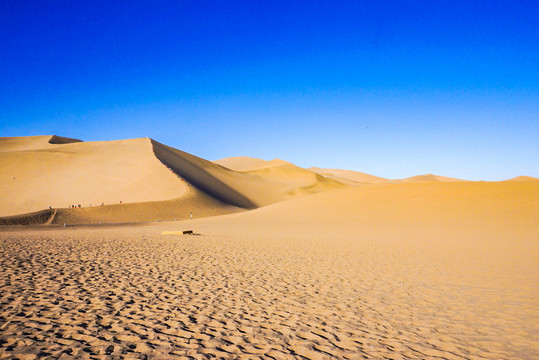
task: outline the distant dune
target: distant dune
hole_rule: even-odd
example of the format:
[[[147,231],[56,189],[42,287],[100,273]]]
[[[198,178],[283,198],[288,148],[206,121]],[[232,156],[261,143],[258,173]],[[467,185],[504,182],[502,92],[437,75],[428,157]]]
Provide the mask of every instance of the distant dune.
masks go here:
[[[213,161],[215,163],[230,169],[237,171],[248,171],[262,169],[276,166],[285,165],[290,163],[280,159],[274,159],[269,161],[245,156],[239,157],[231,157]]]
[[[427,174],[423,175],[418,175],[410,177],[404,179],[396,180],[394,181],[403,182],[454,182],[458,182],[467,181],[465,180],[464,180],[448,177],[430,174]]]
[[[372,175],[356,171],[345,170],[339,169],[332,169],[324,168],[312,167],[308,169],[317,173],[327,177],[335,177],[359,183],[381,183],[390,181],[390,180]]]
[[[526,181],[539,181],[539,179],[537,178],[532,177],[528,176],[519,176],[514,178],[506,180],[507,181],[515,181],[519,182]]]

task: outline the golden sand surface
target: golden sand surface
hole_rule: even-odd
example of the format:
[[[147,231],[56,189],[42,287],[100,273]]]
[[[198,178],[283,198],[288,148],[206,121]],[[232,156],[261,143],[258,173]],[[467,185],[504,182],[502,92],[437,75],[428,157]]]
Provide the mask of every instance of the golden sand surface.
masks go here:
[[[182,216],[178,208],[198,202],[197,211],[206,211],[200,208],[211,208],[207,215],[230,212],[230,206],[250,209],[297,197],[347,187],[346,182],[328,178],[283,161],[263,162],[270,164],[251,166],[250,171],[235,171],[147,138],[123,140],[87,142],[53,136],[0,138],[0,217],[20,216],[47,209],[61,209],[67,223],[82,223],[136,221],[152,221],[162,214],[161,210],[167,207],[173,214],[168,219]],[[130,216],[117,207],[112,209],[102,208],[121,204],[136,204],[139,209],[136,216]],[[77,210],[63,211],[70,209],[73,204]]]
[[[146,138],[90,143],[54,136],[0,138],[0,224],[0,242],[0,359],[316,359],[539,359],[539,180],[524,175],[505,182],[471,182],[428,174],[400,180],[389,180],[358,172],[335,169],[304,169],[279,159],[268,161],[247,157],[229,158],[211,162]],[[157,222],[127,226],[71,226],[77,224]]]
[[[538,205],[537,182],[392,184],[316,194],[243,213],[134,227],[37,229],[0,232],[0,290],[0,359],[67,358],[317,359],[533,359],[539,357],[539,243],[537,223]],[[177,235],[182,230],[192,230],[199,235]]]

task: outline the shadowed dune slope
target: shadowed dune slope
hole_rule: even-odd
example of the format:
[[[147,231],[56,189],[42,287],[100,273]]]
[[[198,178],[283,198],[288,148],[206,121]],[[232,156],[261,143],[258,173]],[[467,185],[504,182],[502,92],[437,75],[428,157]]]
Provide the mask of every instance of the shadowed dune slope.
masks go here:
[[[510,179],[504,181],[508,181],[520,182],[524,181],[539,181],[539,179],[537,178],[532,177],[528,176],[517,176],[517,177]]]
[[[185,179],[196,187],[216,198],[226,203],[245,208],[254,208],[258,205],[255,200],[249,197],[249,190],[243,192],[237,188],[240,184],[252,183],[256,180],[214,164],[206,160],[187,153],[152,140],[153,150],[157,158],[179,176]]]
[[[250,169],[249,171],[235,171],[220,165],[159,143],[152,140],[156,156],[177,174],[198,188],[219,200],[235,206],[250,209],[289,199],[298,196],[345,187],[345,185],[325,178],[289,163],[280,160],[268,162],[250,162],[249,166],[241,166]]]
[[[165,221],[189,219],[192,213],[194,218],[222,215],[242,211],[242,209],[223,203],[195,188],[190,188],[187,194],[179,198],[168,200],[142,202],[75,208],[48,209],[31,213],[4,217],[0,217],[0,226],[25,225],[61,225],[131,223]]]
[[[6,216],[27,213],[44,209],[50,206],[54,208],[65,208],[72,204],[80,204],[85,207],[92,205],[118,203],[166,200],[181,197],[186,191],[187,185],[169,170],[154,156],[149,139],[140,139],[99,142],[50,143],[51,137],[33,137],[31,138],[17,138],[0,141],[0,164],[0,216]],[[54,142],[65,142],[65,138],[55,137]]]
[[[0,217],[0,226],[25,225],[41,225],[49,223],[52,223],[56,214],[55,210],[49,209],[38,211],[35,212],[18,215],[9,216],[5,217]]]

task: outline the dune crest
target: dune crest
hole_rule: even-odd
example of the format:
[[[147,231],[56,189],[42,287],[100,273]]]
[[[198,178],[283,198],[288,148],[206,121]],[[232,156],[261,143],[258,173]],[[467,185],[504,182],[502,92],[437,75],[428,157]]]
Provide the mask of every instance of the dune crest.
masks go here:
[[[81,140],[62,137],[55,135],[44,135],[42,136],[12,137],[0,137],[0,152],[20,151],[31,150],[45,149],[50,148],[50,144],[65,144],[77,142],[81,142]]]
[[[148,201],[165,200],[181,197],[186,191],[188,186],[154,157],[149,139],[142,139],[96,142],[79,142],[55,144],[48,142],[52,137],[12,138],[7,142],[11,150],[0,152],[0,179],[0,216],[6,216],[27,213],[48,208],[66,208],[73,204],[85,207],[107,204]],[[7,148],[5,140],[0,145],[3,149]],[[56,137],[54,141],[66,141]],[[13,148],[24,149],[14,152]]]

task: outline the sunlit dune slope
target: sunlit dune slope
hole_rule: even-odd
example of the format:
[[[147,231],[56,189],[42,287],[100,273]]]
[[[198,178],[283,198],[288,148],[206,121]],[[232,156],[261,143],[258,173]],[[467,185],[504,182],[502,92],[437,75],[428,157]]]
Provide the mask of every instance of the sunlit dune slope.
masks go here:
[[[410,177],[404,179],[394,180],[392,181],[399,182],[453,182],[458,182],[467,181],[465,180],[464,180],[448,177],[430,174],[426,174],[422,175],[418,175]]]
[[[260,169],[272,167],[281,165],[290,164],[289,162],[280,159],[266,160],[244,156],[240,157],[232,157],[220,159],[213,162],[229,169],[242,172],[243,171],[247,171]]]
[[[519,176],[514,178],[506,180],[504,181],[513,181],[517,182],[528,181],[539,181],[539,179],[537,178],[532,177],[528,176]]]
[[[339,179],[343,179],[359,183],[381,183],[390,181],[390,180],[372,175],[356,171],[337,169],[320,168],[316,167],[312,167],[308,169],[314,172],[322,175],[328,177]]]
[[[81,140],[74,139],[62,137],[54,135],[45,135],[43,136],[13,137],[0,137],[0,152],[31,150],[45,149],[50,148],[50,144],[64,144],[68,143],[81,142]]]
[[[246,228],[252,227],[263,233],[266,226],[277,229],[291,225],[298,231],[313,232],[319,227],[327,231],[335,231],[335,237],[343,230],[347,235],[365,226],[374,225],[384,227],[401,226],[411,231],[418,226],[443,226],[447,227],[468,225],[494,229],[508,226],[517,231],[527,230],[535,234],[539,229],[539,182],[530,181],[520,182],[451,182],[405,183],[372,185],[322,193],[272,205],[246,213],[226,216],[220,220],[214,218],[214,222],[232,226],[237,223]]]
[[[47,208],[65,208],[72,204],[80,204],[85,207],[111,203],[165,200],[181,197],[186,191],[187,187],[174,173],[169,170],[154,156],[150,139],[140,139],[98,142],[80,142],[53,144],[46,137],[10,138],[0,140],[0,149],[25,149],[17,151],[0,151],[0,215],[5,216],[26,213]],[[63,138],[53,137],[53,142]]]

